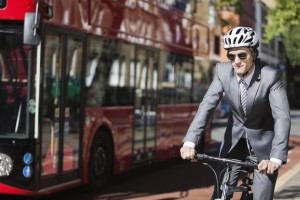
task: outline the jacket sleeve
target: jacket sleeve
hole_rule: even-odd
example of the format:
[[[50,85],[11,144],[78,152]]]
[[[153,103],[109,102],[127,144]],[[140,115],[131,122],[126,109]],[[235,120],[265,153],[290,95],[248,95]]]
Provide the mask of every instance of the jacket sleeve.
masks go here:
[[[219,65],[216,66],[215,74],[214,78],[205,95],[202,101],[199,106],[195,116],[183,140],[183,142],[189,141],[195,144],[197,144],[203,133],[206,125],[210,119],[215,109],[219,103],[222,97],[223,93],[223,87],[218,74],[219,72]]]
[[[273,139],[271,152],[270,157],[273,158],[277,158],[283,161],[285,164],[287,160],[288,150],[288,144],[291,124],[290,111],[289,105],[286,92],[284,85],[280,79],[280,75],[279,71],[275,74],[274,81],[270,88],[269,99],[270,105],[272,112],[272,116],[274,120],[274,132],[275,134]]]

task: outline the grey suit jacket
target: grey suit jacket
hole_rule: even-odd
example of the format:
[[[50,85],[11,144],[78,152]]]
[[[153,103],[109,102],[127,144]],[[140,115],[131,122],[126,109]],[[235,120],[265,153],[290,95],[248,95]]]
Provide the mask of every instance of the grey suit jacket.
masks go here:
[[[217,64],[214,79],[209,88],[202,102],[200,103],[199,108],[191,124],[183,141],[189,141],[197,144],[203,133],[205,127],[222,97],[224,91],[230,108],[230,112],[227,126],[220,151],[220,157],[225,157],[236,144],[242,136],[244,131],[246,132],[250,143],[259,161],[265,159],[276,158],[282,160],[284,164],[287,160],[289,135],[290,131],[290,111],[287,97],[285,89],[280,77],[280,71],[272,67],[266,65],[256,66],[253,77],[248,88],[247,104],[246,107],[247,113],[245,117],[240,104],[240,90],[235,73],[230,62]]]

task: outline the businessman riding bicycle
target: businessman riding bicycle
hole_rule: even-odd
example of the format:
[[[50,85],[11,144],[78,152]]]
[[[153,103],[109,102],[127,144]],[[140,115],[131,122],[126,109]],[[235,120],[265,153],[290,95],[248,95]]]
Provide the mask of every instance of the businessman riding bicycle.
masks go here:
[[[258,36],[252,28],[246,27],[237,27],[228,31],[223,38],[223,47],[227,52],[227,56],[230,62],[218,63],[215,68],[215,76],[205,96],[200,104],[197,112],[183,140],[183,145],[180,151],[182,158],[190,160],[194,159],[196,152],[195,147],[203,134],[205,126],[225,93],[225,97],[230,107],[230,112],[224,138],[220,149],[219,156],[225,158],[244,160],[251,160],[258,163],[258,170],[254,170],[253,191],[253,200],[272,200],[279,169],[287,160],[289,135],[291,123],[290,118],[290,111],[285,88],[281,79],[281,71],[260,61],[258,48],[259,42]],[[240,166],[233,166],[230,175],[230,185],[236,185],[238,180],[238,173]],[[215,192],[211,199],[215,199]]]

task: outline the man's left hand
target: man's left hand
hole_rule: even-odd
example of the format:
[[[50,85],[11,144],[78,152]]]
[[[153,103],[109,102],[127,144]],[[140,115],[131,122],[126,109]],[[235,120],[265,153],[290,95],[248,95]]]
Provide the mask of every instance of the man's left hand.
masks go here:
[[[266,173],[272,175],[277,171],[275,170],[278,170],[280,166],[278,163],[270,161],[271,160],[263,160],[259,163],[258,167],[259,173]]]

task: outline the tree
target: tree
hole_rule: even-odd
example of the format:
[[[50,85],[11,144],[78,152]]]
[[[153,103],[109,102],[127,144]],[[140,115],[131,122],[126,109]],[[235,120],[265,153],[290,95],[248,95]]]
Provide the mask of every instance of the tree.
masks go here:
[[[241,14],[242,10],[242,1],[240,0],[217,0],[215,1],[217,9],[219,10],[226,9],[226,8],[231,10],[239,14]]]
[[[276,4],[274,8],[271,8],[268,12],[267,19],[267,23],[264,28],[264,42],[266,43],[278,36],[282,36],[285,51],[288,58],[293,66],[300,66],[300,38],[299,33],[300,29],[299,24],[300,26],[300,0],[294,0],[290,1],[284,0],[276,0]]]

